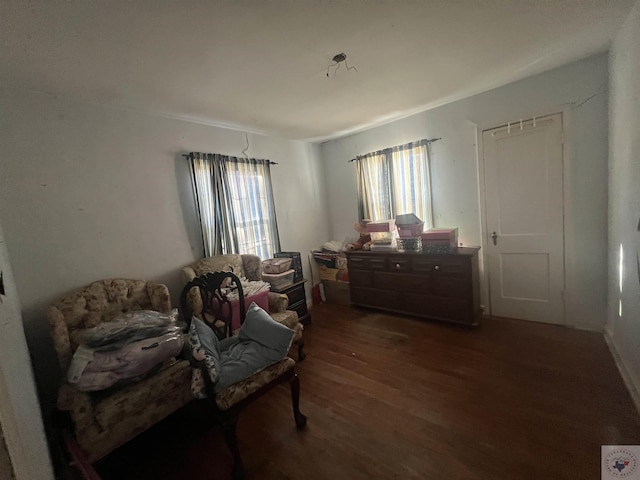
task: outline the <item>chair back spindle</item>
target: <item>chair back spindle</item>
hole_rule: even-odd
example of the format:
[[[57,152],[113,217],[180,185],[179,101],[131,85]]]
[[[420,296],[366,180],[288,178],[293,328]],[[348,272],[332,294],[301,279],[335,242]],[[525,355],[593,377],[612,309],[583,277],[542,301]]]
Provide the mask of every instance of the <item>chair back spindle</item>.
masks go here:
[[[195,278],[184,286],[180,298],[180,310],[188,330],[193,316],[200,318],[214,331],[219,339],[227,338],[233,335],[232,324],[234,304],[239,308],[240,318],[240,325],[245,321],[246,309],[242,285],[240,280],[233,272],[218,271],[205,274]],[[202,302],[202,310],[198,312],[191,309],[192,302],[187,301],[193,288],[198,288]],[[233,291],[237,291],[238,299],[229,300],[228,295]]]

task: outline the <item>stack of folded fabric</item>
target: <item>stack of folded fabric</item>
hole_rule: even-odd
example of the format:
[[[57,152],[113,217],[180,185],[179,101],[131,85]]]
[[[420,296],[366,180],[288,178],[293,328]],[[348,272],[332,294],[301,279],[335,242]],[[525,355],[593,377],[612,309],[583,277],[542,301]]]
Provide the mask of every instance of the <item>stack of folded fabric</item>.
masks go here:
[[[79,347],[75,351],[67,376],[69,382],[82,391],[96,391],[105,389],[124,382],[135,381],[162,367],[164,363],[173,358],[181,352],[183,345],[183,338],[180,327],[176,325],[177,309],[168,314],[148,310],[143,310],[121,314],[112,321],[103,323],[82,333]]]

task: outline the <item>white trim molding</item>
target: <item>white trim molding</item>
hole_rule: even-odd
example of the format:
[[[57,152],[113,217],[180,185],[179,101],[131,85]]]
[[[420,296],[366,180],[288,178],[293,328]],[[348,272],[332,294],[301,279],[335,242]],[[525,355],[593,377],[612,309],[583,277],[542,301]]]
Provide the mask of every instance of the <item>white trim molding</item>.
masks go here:
[[[614,340],[611,336],[609,331],[605,327],[604,336],[605,340],[626,387],[630,394],[637,411],[640,415],[640,386],[636,386],[633,381],[633,378],[629,371],[626,367],[623,360],[618,351]]]

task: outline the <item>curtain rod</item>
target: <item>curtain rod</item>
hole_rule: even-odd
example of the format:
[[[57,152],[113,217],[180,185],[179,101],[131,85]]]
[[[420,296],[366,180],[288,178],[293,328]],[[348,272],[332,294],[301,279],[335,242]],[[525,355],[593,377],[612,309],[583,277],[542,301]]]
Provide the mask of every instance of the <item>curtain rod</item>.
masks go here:
[[[399,148],[402,149],[408,147],[413,144],[424,142],[425,143],[430,144],[442,139],[443,138],[439,137],[437,138],[429,139],[412,142],[406,144],[380,150],[363,155],[361,156],[371,155],[369,154],[375,153],[379,153]],[[356,158],[347,161],[352,162],[358,159]]]
[[[257,159],[258,161],[262,161],[267,162],[271,165],[276,165],[279,163],[268,160],[262,159]],[[233,157],[231,157],[242,161],[246,161],[250,160],[249,158]],[[190,158],[192,157],[191,154],[182,154],[182,156],[186,158]]]

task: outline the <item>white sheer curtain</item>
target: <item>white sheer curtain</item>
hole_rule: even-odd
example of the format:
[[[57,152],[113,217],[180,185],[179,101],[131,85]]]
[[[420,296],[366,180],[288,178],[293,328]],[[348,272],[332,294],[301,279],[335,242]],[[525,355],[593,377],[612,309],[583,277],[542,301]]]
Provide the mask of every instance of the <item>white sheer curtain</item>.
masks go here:
[[[377,221],[394,218],[397,214],[414,213],[425,222],[425,228],[429,228],[433,225],[431,199],[431,185],[429,168],[428,139],[415,142],[356,157],[356,167],[358,194],[358,206],[359,220],[365,218]]]
[[[356,168],[358,181],[359,215],[361,220],[364,218],[376,221],[391,218],[391,199],[392,197],[390,189],[388,161],[385,153],[381,152],[376,152],[356,161]]]

